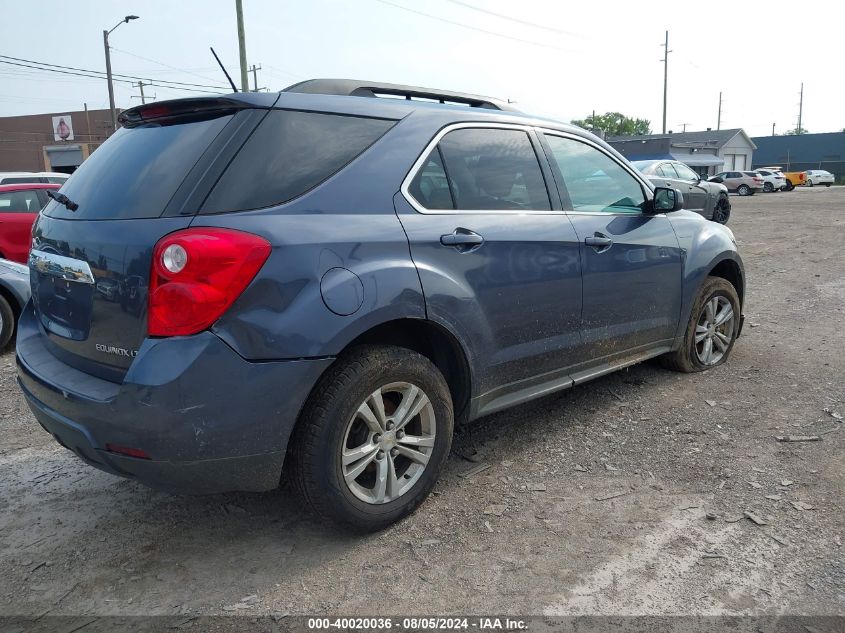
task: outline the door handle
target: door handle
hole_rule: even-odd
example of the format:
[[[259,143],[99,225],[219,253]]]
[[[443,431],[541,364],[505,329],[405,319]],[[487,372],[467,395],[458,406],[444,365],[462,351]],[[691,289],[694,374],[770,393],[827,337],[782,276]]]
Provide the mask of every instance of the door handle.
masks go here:
[[[462,252],[470,251],[483,244],[484,240],[482,236],[470,230],[462,228],[457,228],[453,233],[442,235],[440,239],[441,244],[445,246],[451,246]]]
[[[611,247],[613,243],[612,239],[601,234],[597,234],[593,236],[585,238],[585,244],[594,248],[598,252],[602,252],[607,250]]]

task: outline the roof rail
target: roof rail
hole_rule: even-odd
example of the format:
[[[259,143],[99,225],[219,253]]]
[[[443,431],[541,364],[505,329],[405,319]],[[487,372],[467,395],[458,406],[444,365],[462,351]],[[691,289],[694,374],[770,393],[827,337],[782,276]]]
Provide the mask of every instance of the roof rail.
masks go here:
[[[421,99],[434,101],[447,104],[461,104],[474,107],[507,111],[519,111],[507,103],[496,99],[476,95],[396,84],[358,80],[342,79],[312,79],[300,82],[287,87],[282,92],[369,97],[403,97],[407,100]]]

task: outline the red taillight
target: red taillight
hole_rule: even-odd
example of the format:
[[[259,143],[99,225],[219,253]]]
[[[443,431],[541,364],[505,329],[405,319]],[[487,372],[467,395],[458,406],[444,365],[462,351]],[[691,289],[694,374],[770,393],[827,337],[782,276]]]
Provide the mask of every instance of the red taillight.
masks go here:
[[[139,459],[151,460],[151,456],[147,452],[142,449],[129,447],[107,443],[106,446],[106,450],[113,453],[127,456]]]
[[[271,249],[269,242],[259,236],[230,229],[199,227],[175,232],[162,238],[154,248],[149,290],[148,331],[150,336],[166,336],[189,335],[202,331],[215,322],[246,288],[269,256]]]

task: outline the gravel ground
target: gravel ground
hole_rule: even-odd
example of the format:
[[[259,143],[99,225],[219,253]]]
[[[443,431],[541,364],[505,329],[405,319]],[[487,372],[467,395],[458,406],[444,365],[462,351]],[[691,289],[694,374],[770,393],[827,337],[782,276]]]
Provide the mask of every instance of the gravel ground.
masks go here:
[[[606,614],[845,614],[845,509],[843,505],[845,416],[845,261],[840,240],[845,234],[845,186],[735,198],[732,222],[748,270],[747,326],[727,365],[700,375],[679,375],[649,362],[522,407],[486,418],[459,432],[447,470],[432,496],[415,515],[377,536],[352,537],[314,520],[288,492],[187,497],[156,492],[89,468],[54,442],[34,421],[15,386],[13,353],[0,355],[0,613],[7,614],[377,614],[439,613]],[[814,434],[821,441],[785,443],[775,437]],[[749,512],[766,524],[758,526],[743,513]]]

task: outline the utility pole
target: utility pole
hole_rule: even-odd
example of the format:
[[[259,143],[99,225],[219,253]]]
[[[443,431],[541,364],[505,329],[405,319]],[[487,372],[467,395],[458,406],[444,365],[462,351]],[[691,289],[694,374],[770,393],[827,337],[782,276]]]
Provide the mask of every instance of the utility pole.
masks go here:
[[[796,133],[799,135],[802,134],[802,125],[803,103],[803,83],[802,81],[800,91],[799,110],[798,121],[798,125]]]
[[[86,130],[89,143],[92,140],[91,127],[87,102],[84,102],[84,107],[86,122]]]
[[[673,51],[668,50],[668,29],[665,33],[665,43],[663,44],[664,50],[664,58],[661,60],[664,64],[664,84],[663,107],[662,133],[666,135],[667,98],[668,80],[668,54]]]
[[[687,127],[688,123],[682,123],[678,125],[680,125],[683,127],[682,132],[686,133],[686,125]]]
[[[722,93],[720,90],[719,97],[719,102],[717,120],[717,131],[720,130],[721,119],[722,107]]]
[[[249,70],[253,73],[253,77],[254,83],[253,92],[258,92],[257,71],[262,69],[261,65],[257,66],[253,64]]]
[[[237,27],[238,35],[241,82],[241,92],[249,92],[245,37],[243,14],[242,0],[236,0]]]
[[[142,80],[138,80],[140,81],[136,84],[133,84],[133,86],[137,85],[140,91],[140,97],[142,104],[146,104],[146,100],[144,90],[144,86],[147,85],[147,86],[151,85],[151,81],[145,84]]]
[[[777,135],[775,133],[776,122],[773,122],[772,127],[772,136],[773,136]]]

